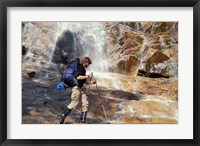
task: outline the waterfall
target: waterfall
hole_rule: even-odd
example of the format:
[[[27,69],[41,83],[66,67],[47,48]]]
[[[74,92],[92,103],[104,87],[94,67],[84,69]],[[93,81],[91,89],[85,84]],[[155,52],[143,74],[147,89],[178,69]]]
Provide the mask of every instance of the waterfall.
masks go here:
[[[81,56],[83,57],[86,56],[92,59],[92,64],[89,68],[89,70],[94,71],[102,71],[104,72],[108,70],[108,65],[107,58],[105,52],[106,42],[107,38],[106,32],[104,29],[102,22],[58,22],[57,25],[57,34],[55,35],[57,38],[61,35],[63,31],[68,30],[69,30],[76,35],[74,39],[75,40],[74,45],[74,51],[78,50],[77,49],[77,47],[81,47],[83,51]],[[80,46],[75,46],[78,44]]]

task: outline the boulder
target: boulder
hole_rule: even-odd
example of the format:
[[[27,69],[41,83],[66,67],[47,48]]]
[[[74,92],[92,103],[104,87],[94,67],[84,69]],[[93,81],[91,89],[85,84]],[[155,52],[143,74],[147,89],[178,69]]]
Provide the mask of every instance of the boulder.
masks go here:
[[[35,76],[36,75],[36,71],[33,69],[23,69],[22,72],[22,76],[25,78],[31,78]],[[28,75],[28,76],[27,77],[27,75]]]
[[[68,30],[64,31],[63,33],[58,39],[56,43],[56,45],[53,55],[53,59],[51,60],[55,63],[64,63],[66,64],[68,62],[70,54],[70,52],[72,52],[74,48],[74,37],[72,32]]]
[[[169,57],[161,52],[162,51],[158,51],[154,52],[154,53],[146,62],[151,64],[154,63],[162,63],[167,60],[169,59]]]
[[[92,42],[94,43],[94,39],[90,36],[86,36],[86,38],[83,38],[83,33],[85,32],[80,31],[76,32],[72,32],[69,30],[65,30],[62,35],[57,39],[56,46],[53,53],[52,62],[56,63],[57,64],[65,64],[65,65],[71,60],[78,57],[80,58],[83,57],[84,52],[83,51],[83,47],[88,48],[86,49],[90,49],[94,46],[91,46]]]
[[[130,74],[134,75],[137,69],[138,63],[138,58],[132,55],[127,57],[126,57],[118,62],[117,67],[118,72],[126,74]]]
[[[141,65],[139,70],[138,73],[139,76],[152,77],[150,78],[165,77],[169,77],[169,72],[167,70],[167,65],[163,63],[157,63],[159,64],[154,63],[150,64],[151,63],[142,63],[142,65]]]
[[[148,60],[143,61],[139,68],[138,73],[136,73],[140,76],[150,77],[154,78],[159,77],[169,77],[169,73],[168,64],[165,62],[167,61],[171,58],[169,57],[161,52],[162,51],[155,51],[152,55],[152,56],[147,59]]]

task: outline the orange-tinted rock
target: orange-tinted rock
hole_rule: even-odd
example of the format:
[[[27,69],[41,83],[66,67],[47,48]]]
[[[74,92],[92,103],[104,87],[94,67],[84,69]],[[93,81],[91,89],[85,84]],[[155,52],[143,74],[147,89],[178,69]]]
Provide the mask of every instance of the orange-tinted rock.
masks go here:
[[[175,59],[175,61],[176,59],[178,63],[178,49],[165,49],[167,50],[162,50],[162,53],[170,57],[171,58]]]
[[[143,23],[142,28],[141,28],[143,32],[149,32],[150,34],[151,30],[152,27],[153,23],[154,22],[146,22],[148,23]]]
[[[118,71],[122,73],[129,74],[134,74],[136,71],[138,63],[138,59],[134,56],[129,56],[127,59],[121,60],[118,62],[117,67]]]
[[[151,42],[150,45],[151,48],[160,50],[161,46],[160,42]]]
[[[160,51],[156,51],[147,61],[147,63],[162,63],[170,58],[164,54]]]
[[[33,110],[32,109],[29,113],[30,116],[35,116],[39,115],[39,113]]]
[[[138,45],[142,44],[143,38],[140,34],[131,32],[132,31],[126,31],[122,37],[120,38],[119,39],[120,44],[123,46],[121,47],[125,49],[129,48],[134,47]]]
[[[167,55],[164,54],[160,51],[155,51],[152,56],[142,63],[142,64],[139,69],[138,74],[139,75],[149,77],[169,77],[169,71],[167,67],[169,67],[164,62],[170,59]]]

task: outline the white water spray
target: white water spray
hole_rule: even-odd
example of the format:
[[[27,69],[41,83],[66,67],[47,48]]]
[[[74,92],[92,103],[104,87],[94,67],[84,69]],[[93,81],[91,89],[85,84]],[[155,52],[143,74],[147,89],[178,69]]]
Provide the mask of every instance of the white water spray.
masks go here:
[[[93,71],[104,71],[104,72],[108,70],[108,65],[107,58],[105,53],[106,41],[107,40],[106,38],[107,36],[103,26],[101,22],[59,22],[58,21],[57,26],[58,27],[56,37],[58,38],[65,30],[69,30],[77,35],[79,43],[83,49],[83,53],[82,56],[87,56],[91,58],[93,62],[89,69]],[[75,50],[76,52],[76,46],[75,47],[74,45]],[[75,41],[75,46],[76,44],[76,42]]]

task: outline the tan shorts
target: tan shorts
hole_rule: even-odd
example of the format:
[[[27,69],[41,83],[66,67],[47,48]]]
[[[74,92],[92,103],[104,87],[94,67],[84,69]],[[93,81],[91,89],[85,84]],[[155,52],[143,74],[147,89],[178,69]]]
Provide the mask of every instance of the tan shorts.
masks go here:
[[[88,102],[88,97],[86,93],[86,90],[83,88],[81,88],[81,89],[76,86],[72,88],[71,101],[69,105],[68,106],[69,109],[72,109],[77,108],[81,103],[81,111],[84,112],[88,111],[89,101]]]

